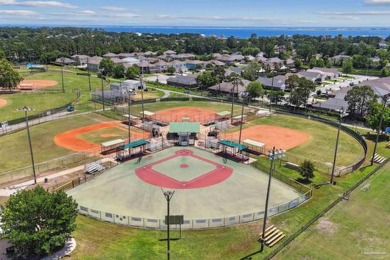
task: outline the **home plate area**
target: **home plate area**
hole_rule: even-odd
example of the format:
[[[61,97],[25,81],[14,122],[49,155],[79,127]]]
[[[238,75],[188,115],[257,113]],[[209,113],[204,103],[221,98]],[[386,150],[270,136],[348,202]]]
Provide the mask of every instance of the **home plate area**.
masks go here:
[[[136,169],[135,171],[138,177],[147,183],[160,187],[180,189],[189,189],[206,187],[220,183],[230,177],[233,172],[233,169],[202,157],[194,154],[194,151],[184,149],[182,150],[175,151],[174,155],[168,157]]]

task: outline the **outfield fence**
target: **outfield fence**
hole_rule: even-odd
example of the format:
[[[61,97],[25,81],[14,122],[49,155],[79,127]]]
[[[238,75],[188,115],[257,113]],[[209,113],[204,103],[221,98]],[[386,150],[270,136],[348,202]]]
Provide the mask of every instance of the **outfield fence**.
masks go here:
[[[56,171],[61,170],[72,167],[81,163],[86,163],[95,160],[98,155],[100,151],[94,151],[92,150],[88,153],[77,153],[70,155],[62,157],[49,161],[35,164],[35,171],[38,178],[40,174],[50,171]],[[33,171],[32,166],[22,168],[11,171],[4,172],[0,172],[0,184],[14,181],[20,179],[26,178],[31,179],[33,176]]]
[[[82,205],[78,205],[78,213],[100,220],[133,227],[163,230],[167,228],[163,218],[158,219],[154,218],[145,218],[133,216],[127,216],[122,214],[111,212],[106,212],[91,208],[86,207]],[[183,229],[202,229],[224,227],[245,223],[262,219],[264,216],[264,211],[250,213],[233,216],[229,216],[217,218],[189,219],[184,220],[184,224],[180,226]],[[298,206],[306,201],[310,198],[312,193],[310,188],[310,190],[298,197],[286,203],[273,207],[268,210],[268,216],[272,216],[283,213]],[[70,189],[76,186],[80,183],[74,182],[67,185],[68,186],[63,186],[62,190]],[[172,225],[171,229],[179,229],[179,225]],[[80,184],[84,183],[82,180]],[[301,189],[307,189],[302,187]]]

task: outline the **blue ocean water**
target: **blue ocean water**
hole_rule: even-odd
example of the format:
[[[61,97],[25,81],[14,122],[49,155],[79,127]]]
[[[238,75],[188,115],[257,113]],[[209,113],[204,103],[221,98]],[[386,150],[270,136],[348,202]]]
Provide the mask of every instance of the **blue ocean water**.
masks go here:
[[[346,37],[351,36],[378,36],[386,38],[386,37],[390,36],[390,27],[372,28],[366,27],[359,28],[355,27],[264,27],[260,28],[250,27],[192,27],[170,26],[161,27],[143,26],[95,26],[92,28],[99,28],[111,32],[135,32],[139,33],[172,34],[191,33],[202,34],[206,36],[211,36],[211,35],[228,37],[233,36],[237,38],[249,38],[254,32],[258,36],[265,37],[285,35],[289,36],[297,34],[315,36],[328,35],[333,37],[335,36],[342,35]]]

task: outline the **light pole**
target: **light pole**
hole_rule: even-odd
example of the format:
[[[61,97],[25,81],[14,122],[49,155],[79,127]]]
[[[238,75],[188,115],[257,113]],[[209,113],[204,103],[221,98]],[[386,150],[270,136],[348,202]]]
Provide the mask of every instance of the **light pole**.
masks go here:
[[[244,102],[246,98],[249,98],[249,92],[246,91],[241,93],[242,102],[241,117],[240,127],[239,136],[239,144],[241,144],[242,130],[243,120],[244,106]],[[240,151],[242,151],[241,149]]]
[[[61,70],[62,84],[62,92],[64,93],[65,92],[64,85],[64,74],[63,70],[64,64],[64,58],[61,59],[62,63]]]
[[[34,159],[32,146],[31,139],[30,131],[29,127],[28,118],[28,114],[27,116],[28,111],[32,111],[35,110],[29,107],[25,106],[22,108],[16,109],[19,111],[24,111],[25,115],[26,126],[27,130],[29,146],[30,150],[31,159],[32,163],[32,167],[34,180],[34,184],[37,184],[36,176],[35,165]]]
[[[101,87],[102,99],[103,111],[105,111],[105,105],[104,90],[103,77],[104,77],[102,73],[101,74]]]
[[[375,152],[376,154],[377,145],[379,138],[379,134],[381,130],[383,119],[386,107],[387,102],[389,97],[385,96],[383,98],[382,96],[383,102],[383,104],[382,111],[380,119],[378,128],[377,129],[377,133],[374,148],[371,160],[371,164],[370,165],[372,166],[374,162]]]
[[[232,94],[232,98],[231,113],[231,124],[233,124],[233,117],[234,101],[234,91],[236,87],[236,84],[238,89],[238,86],[236,82],[233,82]]]
[[[127,90],[128,94],[128,143],[130,143],[131,139],[130,129],[131,127],[131,107],[130,109],[131,103],[131,94],[130,90]]]
[[[263,226],[261,240],[261,247],[260,252],[262,252],[264,248],[265,241],[265,237],[266,225],[268,209],[268,205],[270,193],[271,181],[274,168],[274,162],[277,158],[281,158],[285,156],[285,150],[277,149],[276,150],[274,146],[273,149],[269,151],[269,155],[268,155],[270,162],[270,169],[268,182],[266,198],[265,210],[264,211]]]
[[[141,101],[142,109],[142,120],[143,124],[145,122],[145,118],[144,103],[144,98],[143,94],[144,90],[143,83],[143,77],[142,79],[143,74],[141,72],[140,77],[141,93],[141,97],[142,103]]]
[[[175,192],[176,191],[163,191],[163,194],[166,199],[167,203],[167,216],[166,220],[167,230],[167,259],[169,260],[170,258],[170,201],[173,196]]]
[[[88,63],[89,65],[89,57],[87,57],[87,67],[88,75],[89,89],[90,93],[92,89],[91,88],[91,74],[90,73]]]
[[[343,116],[345,111],[343,107],[340,109],[339,122],[338,129],[337,133],[335,149],[334,158],[332,168],[330,184],[333,184],[334,180],[334,174],[335,170],[336,162],[338,147],[339,138],[340,132],[341,127],[342,119]]]

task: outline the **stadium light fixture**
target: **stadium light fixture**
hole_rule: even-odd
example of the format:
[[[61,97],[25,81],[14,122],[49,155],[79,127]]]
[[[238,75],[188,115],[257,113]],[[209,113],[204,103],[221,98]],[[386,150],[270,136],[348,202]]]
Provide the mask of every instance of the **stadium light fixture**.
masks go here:
[[[166,222],[167,228],[167,259],[170,260],[170,201],[172,198],[175,192],[176,191],[166,191],[162,190],[163,194],[166,199],[167,203],[167,224]]]
[[[27,130],[29,146],[31,158],[32,164],[33,176],[34,180],[34,184],[37,184],[37,180],[36,175],[34,158],[32,146],[30,131],[29,127],[28,116],[28,111],[31,111],[36,110],[26,106],[22,107],[24,108],[18,108],[17,111],[24,111],[25,117],[26,126]]]
[[[269,151],[268,158],[269,156],[270,163],[270,167],[268,183],[266,196],[266,200],[264,213],[263,224],[261,240],[261,247],[260,252],[263,252],[265,243],[265,234],[267,217],[268,209],[268,205],[269,201],[270,191],[272,176],[274,169],[275,160],[279,158],[283,158],[285,155],[286,150],[279,149],[275,149],[275,147],[273,147],[273,149]]]
[[[245,99],[249,99],[249,92],[245,91],[240,94],[242,99],[242,103],[241,116],[240,126],[239,137],[239,142],[237,143],[241,144],[242,131],[243,119],[244,107],[244,103]],[[240,151],[241,153],[241,150]]]
[[[62,63],[61,70],[62,84],[62,90],[63,94],[65,92],[64,79],[64,74],[63,70],[65,58],[63,56],[61,59]]]

